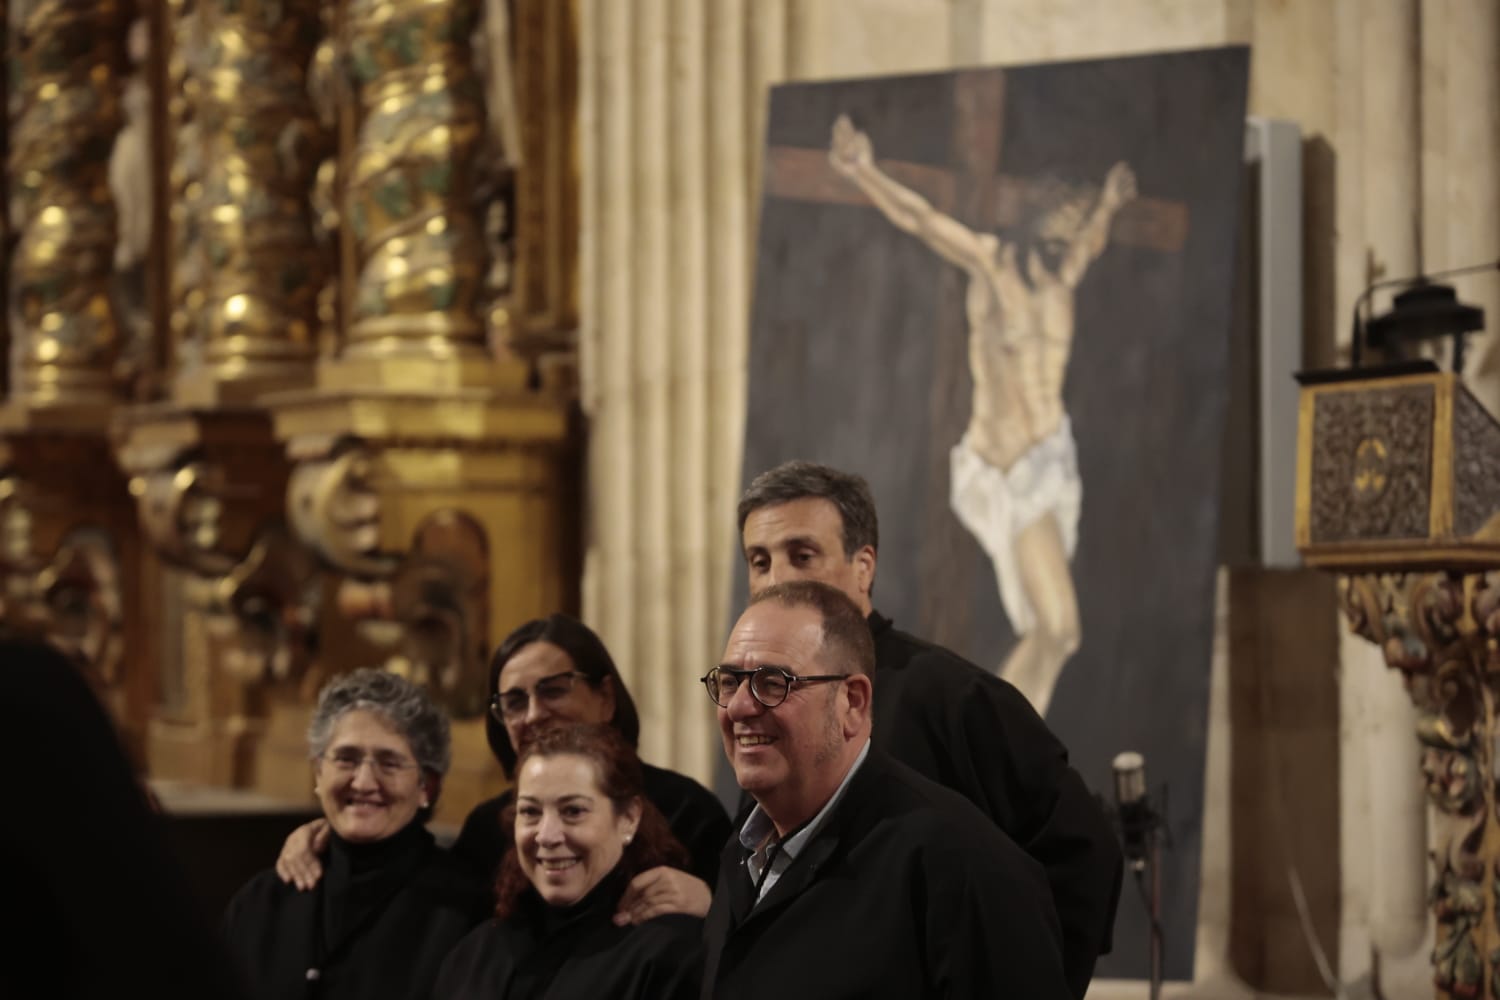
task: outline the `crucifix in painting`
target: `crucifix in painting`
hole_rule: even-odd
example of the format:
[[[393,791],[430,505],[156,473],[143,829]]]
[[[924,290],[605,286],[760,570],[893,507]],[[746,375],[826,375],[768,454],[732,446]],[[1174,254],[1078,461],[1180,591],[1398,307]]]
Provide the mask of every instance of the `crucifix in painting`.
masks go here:
[[[879,510],[879,563],[871,601],[882,619],[1012,680],[1044,715],[1088,785],[1105,790],[1116,754],[1133,749],[1152,763],[1153,781],[1172,789],[1167,819],[1175,848],[1164,864],[1162,914],[1169,979],[1193,976],[1225,408],[1241,195],[1247,51],[1225,49],[1080,62],[786,84],[773,88],[767,118],[747,382],[743,482],[790,458],[824,463],[865,477]],[[1139,907],[1123,904],[1099,976],[1145,977],[1151,923]],[[974,762],[975,768],[1008,768],[1004,754]],[[746,599],[746,575],[735,580],[736,606]]]
[[[964,315],[968,331],[967,358],[973,389],[966,429],[949,454],[947,505],[984,551],[993,567],[1002,606],[1019,640],[997,669],[1045,715],[1060,673],[1081,640],[1078,604],[1069,564],[1077,541],[1082,492],[1073,434],[1062,392],[1075,332],[1074,293],[1093,262],[1106,250],[1117,215],[1136,199],[1136,177],[1128,162],[1115,162],[1099,186],[1069,184],[1048,175],[1034,180],[998,176],[1003,76],[970,76],[956,89],[961,161],[970,177],[961,180],[938,168],[876,161],[871,138],[842,113],[834,122],[826,163],[851,195],[862,196],[892,224],[965,272]],[[827,201],[828,170],[802,150],[772,149],[768,194]],[[1186,236],[1186,207],[1165,201],[1141,205],[1124,240],[1176,252]]]

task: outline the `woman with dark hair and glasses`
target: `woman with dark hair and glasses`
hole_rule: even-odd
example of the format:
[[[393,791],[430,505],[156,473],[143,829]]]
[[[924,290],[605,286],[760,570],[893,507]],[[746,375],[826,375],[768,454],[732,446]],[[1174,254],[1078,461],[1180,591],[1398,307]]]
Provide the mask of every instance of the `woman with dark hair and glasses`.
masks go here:
[[[556,614],[521,625],[503,641],[490,663],[491,712],[486,720],[486,734],[493,753],[512,779],[518,750],[535,730],[559,723],[610,724],[633,749],[639,742],[640,721],[635,704],[602,640],[586,625],[566,615]],[[687,848],[689,858],[685,869],[710,885],[716,877],[720,853],[730,834],[730,821],[721,804],[707,789],[679,773],[642,763],[645,796],[662,812],[677,839]],[[499,820],[501,810],[512,800],[510,791],[473,809],[452,849],[487,873],[493,873],[511,839]]]
[[[523,624],[504,639],[490,661],[491,710],[485,722],[489,745],[508,777],[514,778],[517,750],[533,732],[560,723],[609,724],[634,748],[638,743],[640,722],[636,707],[605,645],[590,628],[570,616],[555,614]],[[644,794],[664,815],[674,835],[688,850],[688,881],[663,868],[642,873],[624,901],[623,911],[632,922],[669,912],[706,913],[710,886],[716,877],[720,852],[729,838],[731,823],[721,804],[707,789],[681,774],[642,763]],[[511,840],[501,822],[501,811],[513,802],[512,790],[473,808],[451,850],[488,879],[493,876]],[[315,821],[289,836],[276,868],[284,880],[305,888],[315,885],[323,870],[317,856],[323,834]]]
[[[307,735],[315,788],[330,831],[328,871],[313,893],[299,892],[268,871],[255,876],[236,895],[225,912],[224,933],[252,1000],[315,996],[323,1000],[426,1000],[447,952],[485,917],[489,896],[468,868],[437,847],[426,827],[451,758],[449,721],[419,687],[393,674],[368,667],[336,678],[322,690]]]
[[[516,772],[517,801],[503,813],[506,832],[516,845],[502,860],[497,886],[497,919],[482,925],[456,946],[445,962],[433,991],[433,1000],[540,1000],[547,997],[607,997],[613,1000],[689,1000],[699,995],[703,969],[702,919],[691,915],[664,915],[635,926],[622,926],[613,919],[628,885],[643,872],[686,862],[686,854],[645,792],[642,764],[622,733],[609,725],[563,725],[537,731],[523,744]]]

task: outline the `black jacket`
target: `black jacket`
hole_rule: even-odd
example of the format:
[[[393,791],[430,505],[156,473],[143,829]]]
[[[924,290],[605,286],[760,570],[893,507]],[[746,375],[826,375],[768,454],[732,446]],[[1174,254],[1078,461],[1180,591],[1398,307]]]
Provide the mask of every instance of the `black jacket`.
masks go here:
[[[712,885],[717,871],[719,855],[730,833],[730,820],[723,806],[715,796],[693,780],[680,774],[642,763],[645,796],[662,812],[672,832],[689,852],[691,873]],[[481,803],[471,811],[451,849],[453,854],[468,863],[487,880],[492,880],[511,841],[511,834],[501,828],[501,812],[513,801],[513,789]]]
[[[435,1000],[690,1000],[697,995],[701,981],[703,953],[700,918],[672,914],[632,927],[616,927],[611,921],[626,880],[620,875],[604,879],[584,900],[566,909],[549,908],[533,891],[527,891],[514,914],[505,921],[490,921],[473,931],[455,947],[444,964],[431,996]]]
[[[1069,765],[1067,751],[1017,688],[946,650],[893,628],[890,620],[874,612],[869,618],[876,645],[872,744],[926,777],[962,794],[1044,868],[1063,933],[1064,962],[1073,997],[1084,996],[1097,956],[1109,950],[1123,871],[1123,857],[1110,821],[1077,772]]]
[[[1069,991],[1063,970],[1060,934],[1048,887],[1040,867],[967,802],[872,748],[832,813],[757,906],[739,842],[727,845],[705,931],[708,952],[702,998],[774,998],[778,1000],[907,1000],[984,997],[988,1000],[1067,1000]]]
[[[333,837],[325,876],[313,891],[302,892],[284,883],[270,870],[258,874],[237,893],[225,913],[225,936],[253,1000],[426,1000],[445,955],[490,911],[489,891],[470,869],[437,847],[428,831],[416,821],[395,836],[375,844],[351,845]],[[309,969],[317,969],[316,980],[309,981]]]
[[[238,995],[222,944],[194,895],[187,873],[174,853],[163,821],[152,813],[111,722],[79,667],[50,646],[7,640],[0,643],[0,671],[4,676],[5,721],[0,727],[0,758],[12,763],[8,780],[9,810],[0,828],[0,855],[6,859],[5,886],[0,892],[0,997],[80,998],[146,996],[163,1000],[231,999]]]

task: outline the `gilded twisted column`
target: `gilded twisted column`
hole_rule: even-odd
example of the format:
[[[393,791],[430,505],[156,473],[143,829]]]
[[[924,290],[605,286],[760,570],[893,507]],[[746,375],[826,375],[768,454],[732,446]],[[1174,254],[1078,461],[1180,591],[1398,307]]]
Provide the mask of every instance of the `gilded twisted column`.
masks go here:
[[[1436,925],[1433,972],[1440,998],[1498,997],[1495,970],[1500,964],[1500,931],[1495,912],[1496,867],[1500,864],[1500,820],[1495,753],[1497,674],[1500,669],[1500,573],[1398,572],[1347,576],[1340,579],[1341,604],[1354,632],[1380,646],[1388,665],[1400,671],[1419,713],[1418,736],[1428,799],[1435,811],[1430,840],[1431,879],[1428,898]]]
[[[175,354],[181,345],[196,351],[203,340],[203,305],[206,293],[207,271],[200,241],[200,225],[203,171],[203,143],[198,137],[202,82],[196,58],[190,66],[189,56],[202,46],[203,22],[194,0],[165,0],[171,41],[166,70],[168,88],[167,125],[172,137],[168,175],[169,206],[168,211],[169,246],[170,330]]]
[[[350,0],[344,27],[357,97],[359,125],[347,184],[348,223],[355,241],[357,274],[343,354],[344,358],[432,358],[478,357],[485,354],[481,307],[487,264],[475,203],[475,171],[484,120],[479,78],[474,69],[471,41],[478,12],[477,0]]]
[[[11,390],[14,401],[35,404],[106,403],[114,396],[112,368],[118,348],[117,327],[108,294],[115,240],[115,212],[107,180],[109,153],[122,121],[120,98],[125,26],[116,0],[13,0],[8,9],[12,87],[10,102],[10,223],[18,239],[10,262],[12,359]]]
[[[179,328],[198,335],[205,369],[215,384],[240,383],[263,388],[310,380],[321,266],[308,195],[330,139],[314,113],[306,76],[322,24],[317,0],[194,0],[180,9],[176,33],[185,100],[177,109],[178,155],[174,180],[185,201],[177,228],[180,255],[174,290]]]

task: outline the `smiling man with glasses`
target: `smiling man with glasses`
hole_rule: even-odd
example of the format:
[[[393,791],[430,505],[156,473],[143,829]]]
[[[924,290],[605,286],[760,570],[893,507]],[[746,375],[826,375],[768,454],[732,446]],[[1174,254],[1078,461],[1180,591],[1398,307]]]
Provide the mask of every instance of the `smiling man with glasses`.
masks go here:
[[[864,478],[823,465],[793,460],[758,475],[739,503],[738,516],[750,593],[793,580],[814,580],[839,588],[866,617],[874,642],[880,693],[873,712],[872,745],[921,774],[960,793],[1045,868],[1063,931],[1065,965],[1075,999],[1084,997],[1098,955],[1109,951],[1124,864],[1113,826],[1077,771],[1070,765],[1067,750],[1015,686],[984,671],[948,650],[905,633],[871,606],[876,575],[880,525],[873,496]]]
[[[930,996],[1023,997],[1027,1000],[1067,1000],[1061,934],[1047,884],[1040,867],[967,801],[870,747],[876,650],[862,611],[840,590],[819,582],[797,581],[759,591],[732,631],[721,663],[701,678],[718,716],[724,749],[738,782],[755,802],[721,858],[718,881],[704,931],[709,951],[702,996],[728,1000],[741,997],[897,1000]]]

